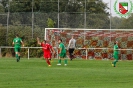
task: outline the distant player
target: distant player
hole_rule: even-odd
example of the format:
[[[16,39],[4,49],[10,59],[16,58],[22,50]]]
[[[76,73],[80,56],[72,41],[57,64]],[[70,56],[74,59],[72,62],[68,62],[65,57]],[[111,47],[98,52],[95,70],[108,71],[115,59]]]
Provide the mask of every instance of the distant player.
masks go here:
[[[13,43],[12,43],[14,46],[15,54],[17,62],[21,61],[20,60],[20,56],[21,44],[24,46],[24,44],[21,38],[20,39],[17,33],[16,38],[13,39]]]
[[[69,41],[68,48],[70,60],[72,60],[74,57],[73,53],[76,47],[76,41],[73,37],[72,35],[72,37]]]
[[[115,67],[116,67],[116,63],[118,62],[119,57],[119,53],[117,49],[119,49],[118,45],[118,41],[117,40],[114,44],[114,50],[113,54],[114,60],[112,63],[112,66]]]
[[[58,64],[56,65],[61,65],[61,60],[64,59],[64,63],[66,63],[63,65],[67,66],[66,51],[65,46],[62,42],[62,39],[60,39],[58,40],[59,46],[59,57]]]
[[[54,50],[51,45],[46,42],[46,40],[45,40],[42,42],[40,42],[39,38],[37,38],[37,42],[41,47],[42,45],[42,49],[44,54],[43,53],[44,59],[45,59],[47,64],[49,65],[47,66],[51,66],[50,59],[51,61],[51,56],[53,55],[51,55],[53,51],[54,54]]]

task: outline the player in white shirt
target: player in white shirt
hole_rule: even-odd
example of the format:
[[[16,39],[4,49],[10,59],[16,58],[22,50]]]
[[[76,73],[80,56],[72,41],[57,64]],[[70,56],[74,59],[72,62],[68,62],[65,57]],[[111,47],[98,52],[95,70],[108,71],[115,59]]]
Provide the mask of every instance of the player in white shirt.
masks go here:
[[[68,48],[70,60],[72,60],[74,58],[73,53],[76,47],[76,41],[73,37],[72,35],[72,37],[69,41]]]

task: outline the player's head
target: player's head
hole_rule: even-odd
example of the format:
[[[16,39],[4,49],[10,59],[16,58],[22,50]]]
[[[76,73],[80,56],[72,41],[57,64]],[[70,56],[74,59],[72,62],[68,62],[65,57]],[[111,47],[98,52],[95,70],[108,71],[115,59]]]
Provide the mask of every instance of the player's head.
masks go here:
[[[16,37],[19,37],[18,33],[17,35],[16,33]]]
[[[118,41],[115,41],[114,44],[118,44]]]
[[[71,38],[73,39],[74,38],[73,34]]]
[[[46,40],[43,40],[43,43],[46,43]]]
[[[62,39],[60,39],[59,38],[58,43],[61,43],[62,41]]]

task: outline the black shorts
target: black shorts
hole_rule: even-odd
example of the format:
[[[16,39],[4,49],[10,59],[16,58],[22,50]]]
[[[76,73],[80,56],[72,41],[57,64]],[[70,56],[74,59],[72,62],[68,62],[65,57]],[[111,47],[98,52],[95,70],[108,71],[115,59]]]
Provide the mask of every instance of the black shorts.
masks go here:
[[[74,48],[69,48],[69,52],[71,55],[74,51]]]

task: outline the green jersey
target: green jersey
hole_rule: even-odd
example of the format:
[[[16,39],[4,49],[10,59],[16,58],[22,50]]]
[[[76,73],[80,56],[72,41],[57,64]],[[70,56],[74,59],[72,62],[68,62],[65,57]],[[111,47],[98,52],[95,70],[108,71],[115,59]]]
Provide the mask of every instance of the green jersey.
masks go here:
[[[59,48],[63,49],[61,51],[61,53],[66,53],[66,51],[65,47],[63,43],[60,43],[59,46]]]
[[[13,43],[14,41],[14,47],[21,47],[21,43],[22,39],[20,38],[14,38]]]
[[[116,45],[118,44],[114,45],[114,54],[118,54],[118,50],[116,49],[118,49],[118,45]]]

